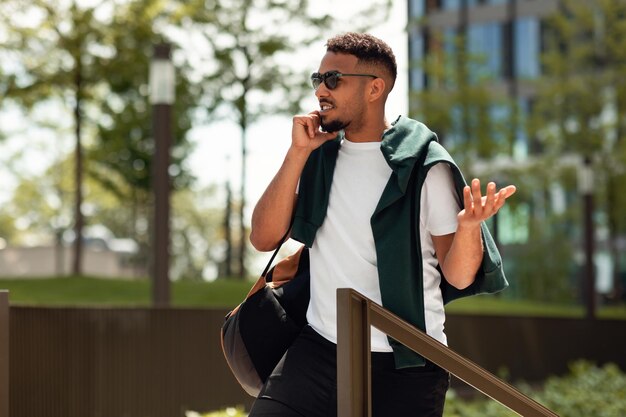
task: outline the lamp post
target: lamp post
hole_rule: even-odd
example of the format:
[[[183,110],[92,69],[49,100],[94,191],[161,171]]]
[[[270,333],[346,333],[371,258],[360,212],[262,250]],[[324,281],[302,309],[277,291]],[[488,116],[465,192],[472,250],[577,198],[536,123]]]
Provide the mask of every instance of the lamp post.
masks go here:
[[[583,283],[583,297],[585,305],[585,315],[587,319],[594,319],[596,307],[595,292],[594,250],[595,244],[593,220],[593,212],[594,208],[593,193],[594,178],[590,157],[585,157],[578,174],[578,180],[579,190],[582,196],[583,201],[584,245],[585,262]]]
[[[170,217],[170,180],[169,176],[170,150],[172,139],[172,113],[171,109],[175,96],[175,76],[174,67],[170,57],[171,48],[169,44],[160,44],[155,46],[153,58],[150,67],[150,102],[152,106],[153,136],[155,144],[154,150],[153,173],[154,212],[153,222],[153,258],[151,263],[152,287],[152,301],[154,307],[168,307],[170,299],[169,268],[170,264],[169,247],[170,229],[169,225]]]

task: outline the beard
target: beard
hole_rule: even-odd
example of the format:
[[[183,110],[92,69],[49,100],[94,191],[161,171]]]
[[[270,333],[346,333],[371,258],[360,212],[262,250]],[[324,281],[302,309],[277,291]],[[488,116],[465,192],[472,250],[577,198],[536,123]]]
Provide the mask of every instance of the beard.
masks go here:
[[[323,117],[322,118],[320,125],[322,131],[327,132],[337,132],[346,128],[349,124],[349,122],[344,122],[340,120],[331,120],[325,121]]]

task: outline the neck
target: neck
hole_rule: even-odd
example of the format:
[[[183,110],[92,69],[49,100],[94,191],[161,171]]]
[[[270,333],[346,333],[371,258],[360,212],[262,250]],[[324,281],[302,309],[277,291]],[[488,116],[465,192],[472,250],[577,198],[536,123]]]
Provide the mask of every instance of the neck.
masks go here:
[[[384,131],[390,127],[390,125],[384,115],[367,119],[361,126],[353,128],[349,126],[346,128],[345,133],[346,137],[352,142],[381,142]]]

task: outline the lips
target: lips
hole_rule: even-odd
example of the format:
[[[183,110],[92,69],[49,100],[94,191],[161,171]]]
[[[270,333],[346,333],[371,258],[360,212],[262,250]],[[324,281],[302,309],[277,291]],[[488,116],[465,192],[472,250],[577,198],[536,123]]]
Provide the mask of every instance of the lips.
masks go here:
[[[320,113],[325,113],[330,111],[336,107],[328,100],[320,100]]]
[[[333,109],[334,109],[334,107],[331,103],[324,101],[325,102],[320,102],[320,113],[325,113]]]

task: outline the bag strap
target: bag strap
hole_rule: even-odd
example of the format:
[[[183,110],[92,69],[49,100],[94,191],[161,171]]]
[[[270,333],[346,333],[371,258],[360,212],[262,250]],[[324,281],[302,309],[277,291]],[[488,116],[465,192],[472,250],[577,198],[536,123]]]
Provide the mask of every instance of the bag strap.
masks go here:
[[[281,239],[277,247],[272,255],[261,276],[266,277],[268,272],[270,269],[272,264],[280,249],[283,244],[288,238],[290,234],[291,229],[293,225],[293,217],[290,224],[285,234]]]

